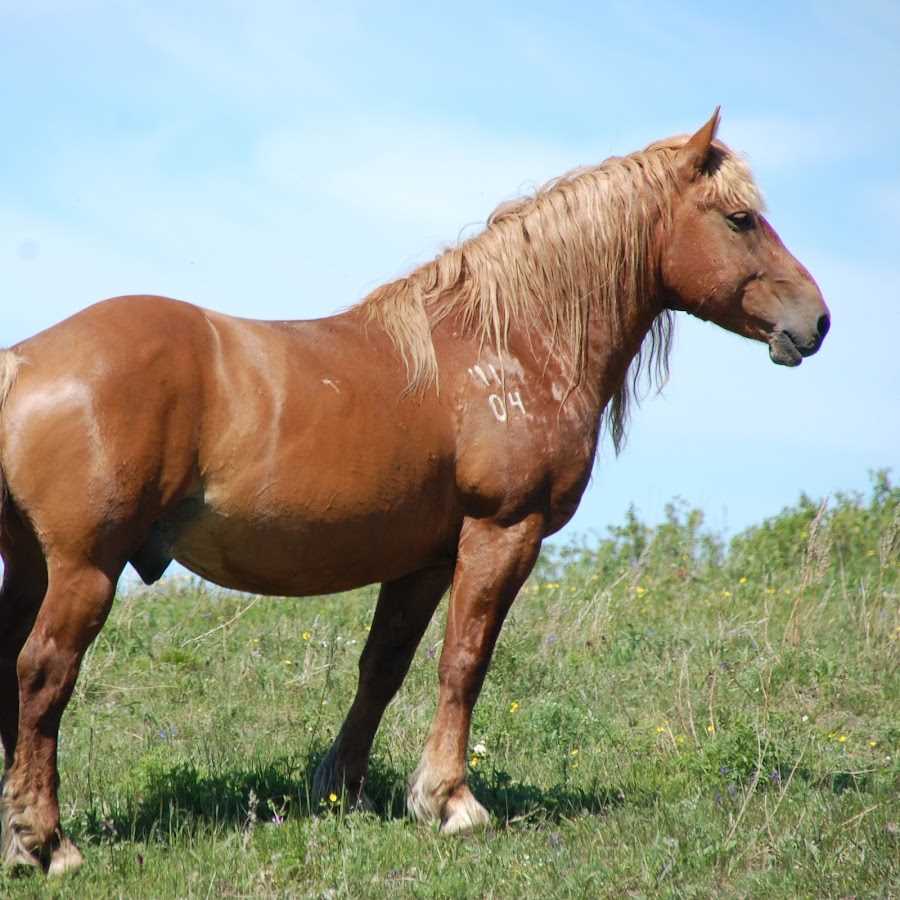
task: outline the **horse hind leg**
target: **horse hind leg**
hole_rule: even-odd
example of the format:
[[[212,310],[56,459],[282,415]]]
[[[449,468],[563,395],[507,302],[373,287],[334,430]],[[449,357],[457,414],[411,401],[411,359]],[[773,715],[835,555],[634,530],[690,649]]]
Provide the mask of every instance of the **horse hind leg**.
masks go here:
[[[339,734],[315,773],[313,784],[313,795],[316,800],[326,799],[332,792],[340,796],[345,792],[353,806],[367,810],[372,806],[363,793],[372,743],[384,712],[405,678],[416,649],[427,626],[451,580],[451,570],[449,566],[421,571],[382,585],[368,639],[359,661],[359,679],[357,692]]]
[[[111,605],[117,577],[83,561],[50,560],[48,591],[18,658],[19,706],[18,734],[12,764],[6,773],[1,800],[3,825],[2,856],[4,863],[35,865],[54,875],[80,867],[82,860],[80,852],[61,830],[57,792],[58,783],[57,746],[60,721],[72,692],[84,652],[102,626]]]
[[[47,575],[45,562],[36,539],[16,522],[12,522],[7,508],[0,538],[4,560],[3,584],[0,588],[0,737],[4,752],[4,773],[12,764],[17,740],[19,703],[18,699],[19,687],[16,666],[19,654],[30,632],[47,587]]]
[[[12,766],[17,742],[19,706],[19,683],[16,667],[17,659],[31,629],[46,588],[46,572],[42,557],[28,552],[32,548],[21,539],[16,542],[17,553],[5,552],[3,585],[0,591],[0,738],[3,744],[4,760],[3,775],[0,779],[0,863],[32,866],[37,861],[18,844],[10,819],[12,813],[3,800],[7,770]]]

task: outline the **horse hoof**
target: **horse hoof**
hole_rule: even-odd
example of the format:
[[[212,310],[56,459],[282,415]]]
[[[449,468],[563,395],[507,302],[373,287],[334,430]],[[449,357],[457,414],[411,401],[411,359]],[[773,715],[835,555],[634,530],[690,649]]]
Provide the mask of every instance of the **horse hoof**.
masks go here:
[[[490,816],[486,809],[475,799],[469,788],[464,785],[447,800],[444,809],[443,820],[440,828],[441,834],[448,834],[467,833],[487,827],[490,823]]]
[[[12,870],[29,870],[42,867],[38,858],[27,850],[19,839],[13,827],[7,823],[4,823],[2,838],[2,845],[0,845],[0,860],[4,866]]]
[[[83,856],[74,843],[67,838],[63,838],[58,847],[52,852],[50,862],[47,871],[48,876],[58,876],[78,870],[83,863]]]
[[[313,777],[312,798],[315,803],[330,808],[339,808],[352,812],[374,812],[374,806],[363,790],[362,785],[355,789],[339,776],[335,764],[333,753],[329,752],[318,767]]]
[[[435,794],[424,787],[424,781],[417,772],[412,778],[407,796],[407,809],[410,816],[415,820],[424,824],[429,824],[441,821],[441,806],[440,801]]]

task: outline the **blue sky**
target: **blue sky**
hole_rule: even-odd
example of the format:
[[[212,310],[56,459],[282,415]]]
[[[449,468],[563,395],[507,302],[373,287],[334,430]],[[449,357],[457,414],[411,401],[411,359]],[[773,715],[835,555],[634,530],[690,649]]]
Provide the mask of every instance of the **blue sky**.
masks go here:
[[[783,240],[816,276],[833,311],[833,330],[820,354],[793,371],[771,366],[766,349],[681,315],[669,386],[635,412],[628,446],[618,460],[604,447],[592,484],[568,533],[603,531],[632,503],[651,521],[676,494],[705,509],[710,525],[732,531],[776,512],[804,491],[816,495],[867,486],[867,470],[900,463],[900,30],[900,6],[893,2],[758,4],[643,3],[352,4],[256,3],[0,2],[0,344],[10,344],[107,295],[137,292],[163,293],[236,314],[268,318],[312,318],[348,306],[373,287],[427,259],[485,218],[494,205],[572,167],[637,149],[653,139],[697,128],[719,103],[723,106],[722,139],[748,155]]]

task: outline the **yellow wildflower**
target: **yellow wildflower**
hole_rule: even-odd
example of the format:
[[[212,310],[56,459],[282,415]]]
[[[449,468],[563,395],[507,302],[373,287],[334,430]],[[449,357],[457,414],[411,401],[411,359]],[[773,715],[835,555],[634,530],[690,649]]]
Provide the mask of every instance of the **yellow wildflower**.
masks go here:
[[[302,634],[302,639],[305,641],[309,641],[311,638],[311,633],[308,631],[304,631]]]
[[[329,794],[329,798],[330,803],[335,804],[338,802],[339,798],[337,794],[333,792]]]
[[[509,711],[512,713],[516,713],[518,710],[520,705],[517,701],[513,701],[510,706]]]
[[[842,734],[838,736],[837,741],[840,743],[846,743],[847,739],[847,735]]]
[[[746,576],[742,576],[739,580],[739,584],[744,585],[748,583],[748,580]]]
[[[715,734],[716,729],[714,723],[709,723],[706,728],[707,731],[710,735]]]

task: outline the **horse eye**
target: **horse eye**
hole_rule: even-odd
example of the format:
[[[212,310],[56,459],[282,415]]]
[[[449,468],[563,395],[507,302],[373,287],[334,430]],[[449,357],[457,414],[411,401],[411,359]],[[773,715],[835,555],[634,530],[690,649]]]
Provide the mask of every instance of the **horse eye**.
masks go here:
[[[753,229],[756,223],[755,218],[752,213],[745,211],[739,211],[726,216],[729,227],[734,231],[739,232],[745,232]]]

